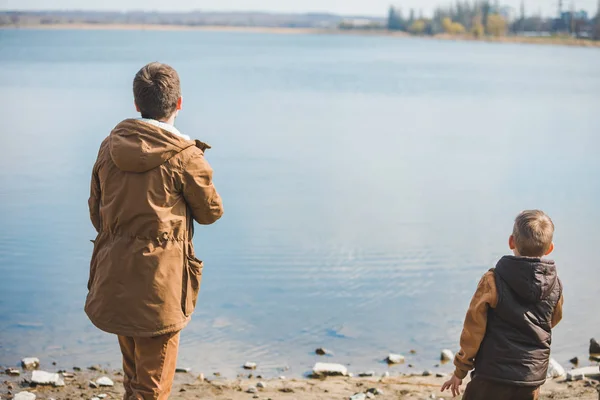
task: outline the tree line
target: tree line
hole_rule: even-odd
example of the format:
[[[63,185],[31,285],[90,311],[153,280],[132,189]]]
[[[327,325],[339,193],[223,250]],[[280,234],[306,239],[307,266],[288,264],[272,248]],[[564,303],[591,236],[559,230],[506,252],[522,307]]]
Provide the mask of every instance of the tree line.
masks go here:
[[[424,18],[422,12],[417,13],[411,8],[406,16],[400,7],[390,6],[387,19],[387,29],[391,31],[403,31],[418,35],[434,35],[443,33],[455,35],[470,34],[476,37],[488,36],[503,36],[509,34],[529,34],[533,33],[558,34],[568,34],[573,36],[594,38],[600,41],[600,7],[594,19],[587,19],[584,12],[565,12],[556,18],[544,18],[540,15],[527,15],[523,1],[521,5],[519,15],[515,18],[509,18],[508,8],[500,6],[498,0],[492,2],[488,0],[460,1],[444,6],[437,7],[434,11],[432,18]]]

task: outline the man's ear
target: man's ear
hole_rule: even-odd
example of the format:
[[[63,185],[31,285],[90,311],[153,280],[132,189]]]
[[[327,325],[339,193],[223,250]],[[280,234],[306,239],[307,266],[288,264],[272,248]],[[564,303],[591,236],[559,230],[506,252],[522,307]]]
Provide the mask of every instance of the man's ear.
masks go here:
[[[141,112],[140,107],[134,102],[135,107],[137,112]]]
[[[551,254],[554,250],[554,243],[551,243],[551,244],[549,248],[545,254],[546,255],[547,255]]]
[[[512,235],[510,235],[509,240],[509,246],[510,250],[515,250],[516,246],[514,236]]]
[[[183,101],[182,97],[178,97],[180,98],[177,101],[177,106],[176,110],[181,110],[182,108],[182,101]]]

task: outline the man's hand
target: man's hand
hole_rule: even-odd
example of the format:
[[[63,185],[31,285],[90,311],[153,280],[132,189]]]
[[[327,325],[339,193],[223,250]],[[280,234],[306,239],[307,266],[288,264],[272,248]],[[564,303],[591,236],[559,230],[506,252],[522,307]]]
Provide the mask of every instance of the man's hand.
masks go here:
[[[451,379],[446,382],[442,385],[441,391],[443,392],[448,389],[450,389],[452,393],[453,397],[460,395],[460,387],[462,384],[462,379],[460,379],[453,374]]]

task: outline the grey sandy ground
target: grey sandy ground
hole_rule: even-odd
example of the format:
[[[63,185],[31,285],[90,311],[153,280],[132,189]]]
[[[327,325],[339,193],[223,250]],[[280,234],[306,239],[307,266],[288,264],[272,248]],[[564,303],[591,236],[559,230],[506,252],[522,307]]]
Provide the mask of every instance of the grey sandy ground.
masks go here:
[[[436,399],[449,399],[452,395],[442,394],[438,391],[445,378],[425,377],[392,377],[381,380],[374,378],[328,378],[324,380],[305,379],[273,380],[265,380],[266,388],[258,390],[256,394],[247,393],[248,388],[256,386],[259,380],[255,379],[222,380],[216,378],[210,381],[201,381],[195,374],[177,374],[171,398],[177,400],[201,399],[230,400],[270,399],[277,400],[312,400],[347,399],[354,394],[372,388],[380,389],[384,393],[375,397],[381,400],[416,399],[431,399],[433,394]],[[0,388],[0,399],[10,399],[12,395],[24,390],[35,393],[38,399],[91,399],[100,394],[106,394],[108,399],[120,399],[123,393],[122,384],[122,373],[118,371],[105,373],[90,371],[76,373],[75,379],[66,380],[66,386],[61,388],[47,387],[32,388],[26,383],[31,373],[25,372],[19,377],[2,376],[2,384]],[[599,396],[596,387],[599,383],[592,381],[584,381],[569,383],[562,381],[550,381],[543,388],[542,399],[571,399],[598,400]],[[89,388],[89,382],[102,376],[108,376],[116,382],[113,388]]]

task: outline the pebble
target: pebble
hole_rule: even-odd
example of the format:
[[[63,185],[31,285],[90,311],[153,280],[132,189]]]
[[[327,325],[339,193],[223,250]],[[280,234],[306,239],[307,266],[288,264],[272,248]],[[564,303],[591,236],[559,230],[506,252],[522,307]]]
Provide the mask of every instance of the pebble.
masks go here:
[[[59,379],[59,375],[55,373],[51,373],[42,371],[35,370],[32,374],[31,382],[37,385],[52,385],[56,384]]]
[[[23,368],[28,369],[34,369],[39,367],[40,365],[40,361],[38,358],[32,357],[27,357],[22,360],[22,364]]]
[[[191,370],[191,368],[176,368],[176,373],[189,373]]]
[[[99,386],[96,382],[92,381],[89,381],[89,385],[91,388],[95,388],[94,389],[99,387]]]
[[[256,391],[258,391],[256,387],[255,387],[252,386],[247,389],[247,393],[253,394],[258,392]]]
[[[92,400],[99,400],[101,399],[97,397],[93,397],[93,398],[90,399]]]
[[[279,376],[279,378],[277,379],[282,380],[286,380],[286,377],[284,376]]]
[[[413,349],[411,349],[410,352],[411,355],[413,355],[417,354],[417,351]]]
[[[205,377],[203,373],[202,373],[198,376],[198,380],[202,382],[205,381]]]
[[[243,367],[245,369],[249,370],[253,370],[257,368],[257,364],[253,362],[246,362]]]
[[[62,372],[62,376],[67,379],[71,379],[75,378],[75,374],[66,372]]]
[[[375,372],[373,371],[366,371],[368,372],[363,372],[358,374],[359,377],[371,377],[375,376]]]
[[[433,375],[432,374],[432,372],[428,370],[425,370],[422,374],[422,376],[426,376],[425,377]]]
[[[451,350],[445,349],[441,352],[440,360],[443,362],[448,362],[453,360],[454,358],[454,354]]]
[[[372,393],[374,395],[383,395],[384,393],[383,391],[377,388],[371,388],[367,390],[367,393]]]
[[[94,365],[87,368],[90,370],[95,371],[101,371],[101,366],[99,365]]]
[[[570,360],[568,361],[572,364],[577,365],[579,364],[579,360],[578,357],[575,357]]]
[[[386,359],[386,360],[388,363],[389,364],[397,364],[404,363],[405,359],[406,358],[402,355],[396,354],[390,353]]]
[[[14,376],[18,376],[20,375],[20,371],[16,369],[12,368],[9,368],[5,371],[7,375]]]
[[[387,371],[385,371],[382,375],[381,377],[383,378],[387,378],[390,377],[390,373]]]
[[[317,348],[315,351],[316,354],[319,355],[323,356],[328,355],[333,355],[333,353],[326,349],[321,347],[322,348]]]
[[[439,378],[443,378],[447,377],[447,374],[443,373],[436,373],[436,377]]]
[[[65,385],[65,383],[63,379],[59,378],[54,384],[55,387],[64,387]]]
[[[96,396],[100,399],[104,399],[108,397],[108,395],[106,394],[100,394]]]
[[[347,376],[348,372],[346,367],[340,364],[324,363],[316,363],[312,370],[313,376],[317,377],[330,376]]]
[[[106,387],[110,387],[114,386],[114,382],[109,378],[107,377],[102,377],[96,380],[96,384],[99,386]]]
[[[258,382],[257,384],[257,388],[262,388],[262,389],[266,388],[267,384],[266,386],[266,383],[262,382]]]
[[[555,359],[551,358],[549,362],[549,366],[547,376],[549,378],[557,378],[561,377],[565,375],[565,371],[564,369]]]
[[[373,393],[367,392],[366,395],[367,398],[371,399],[375,398],[375,395]]]
[[[366,400],[367,396],[363,393],[357,393],[350,397],[350,400]]]
[[[598,343],[593,337],[590,341],[589,353],[592,354],[600,354],[600,343]]]
[[[79,372],[80,370],[81,372],[81,368],[76,366],[74,366],[73,369],[73,371]]]
[[[13,398],[13,400],[34,400],[36,399],[36,395],[34,393],[28,392],[19,392],[21,393],[17,393]]]
[[[575,369],[567,372],[567,381],[572,381],[581,380],[585,378],[589,378],[596,379],[600,378],[600,371],[597,365],[591,367],[587,367]]]

